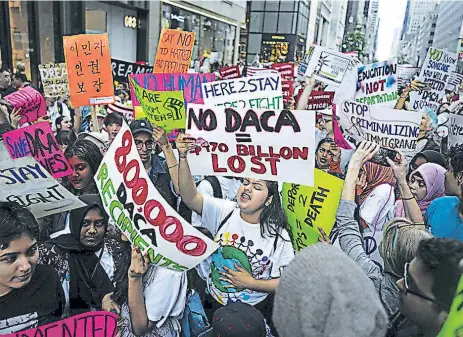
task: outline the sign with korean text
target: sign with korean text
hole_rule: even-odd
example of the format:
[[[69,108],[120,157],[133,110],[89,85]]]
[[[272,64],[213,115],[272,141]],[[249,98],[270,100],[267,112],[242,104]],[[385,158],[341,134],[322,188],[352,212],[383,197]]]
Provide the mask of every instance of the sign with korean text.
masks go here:
[[[331,107],[333,103],[334,94],[336,94],[333,92],[321,91],[312,91],[308,99],[307,104],[307,110],[324,110]]]
[[[357,86],[356,101],[362,103],[369,105],[378,105],[392,108],[395,106],[398,97],[397,92],[397,59],[391,59],[391,60],[364,65],[358,68],[358,77]]]
[[[238,65],[234,66],[226,67],[223,68],[219,68],[219,73],[223,80],[224,79],[233,79],[240,78],[241,76],[240,69]]]
[[[19,125],[22,125],[26,123],[31,124],[36,121],[41,117],[47,115],[47,109],[45,99],[42,94],[32,87],[28,85],[28,87],[22,89],[14,92],[4,97],[4,99],[10,103],[15,109],[20,109],[20,113],[22,117],[20,121],[19,120]]]
[[[187,73],[191,62],[192,52],[194,46],[195,34],[194,32],[189,32],[172,29],[163,29],[161,33],[160,40],[158,46],[153,73]]]
[[[279,75],[258,75],[237,79],[217,81],[202,84],[202,89],[204,104],[208,106],[220,106],[237,108],[264,109],[283,109],[282,87],[281,76]]]
[[[130,79],[131,83],[143,112],[151,123],[159,126],[168,131],[175,129],[180,129],[185,128],[186,122],[185,105],[182,91],[153,91],[143,88]],[[140,117],[137,113],[137,120]]]
[[[281,75],[283,79],[294,79],[294,63],[275,63],[271,65],[271,68],[279,72]]]
[[[421,112],[411,111],[404,112],[400,110],[396,110],[379,106],[371,106],[351,101],[346,101],[341,105],[336,107],[336,114],[339,118],[345,136],[349,136],[358,142],[365,140],[374,142],[385,148],[398,149],[405,151],[411,151],[416,148],[418,135],[420,131],[421,118],[422,116]]]
[[[0,200],[5,201],[16,202],[20,205],[26,207],[33,213],[36,218],[39,218],[85,206],[79,199],[67,190],[56,180],[32,157],[21,158],[0,162]]]
[[[116,314],[103,311],[94,311],[74,316],[52,323],[35,328],[15,333],[4,335],[2,337],[75,337],[93,336],[106,337],[115,337],[118,333],[118,317]]]
[[[11,158],[15,159],[29,156],[33,157],[56,179],[71,175],[73,172],[65,157],[61,148],[58,143],[48,122],[41,122],[33,125],[8,132],[3,135],[3,140],[9,153]]]
[[[58,97],[68,95],[69,92],[68,87],[68,82],[66,64],[64,63],[59,63],[55,64],[49,64],[39,65],[39,69],[41,82],[43,87],[45,97]]]
[[[298,251],[312,244],[317,243],[320,234],[318,228],[321,227],[326,234],[329,235],[334,225],[344,182],[340,179],[321,170],[315,168],[314,177],[314,187],[312,187],[296,184],[284,183],[282,193],[282,202],[283,208],[288,218],[288,222],[292,233],[293,247]]]
[[[111,64],[113,76],[113,80],[122,83],[129,83],[128,76],[132,74],[138,74],[153,73],[153,66],[143,65],[119,60],[115,59],[111,59]]]
[[[348,70],[349,65],[351,61],[351,58],[339,52],[326,48],[318,46],[310,46],[306,61],[307,65],[305,72],[305,76],[310,77],[315,76],[315,79],[331,85],[339,86]]]
[[[181,272],[194,267],[204,260],[217,249],[218,245],[198,231],[177,214],[175,210],[167,203],[152,183],[141,161],[129,127],[124,123],[117,136],[108,150],[99,168],[94,177],[106,211],[111,218],[126,237],[145,254],[149,256],[151,263],[162,267]]]
[[[313,182],[313,173],[315,162],[315,122],[314,113],[301,110],[275,110],[239,109],[198,105],[191,104],[188,108],[187,132],[197,139],[206,140],[189,155],[189,164],[193,174],[244,177],[276,181],[299,183],[311,186]]]
[[[445,94],[445,89],[452,73],[456,70],[457,54],[430,47],[427,55],[420,72],[419,79],[420,80],[428,85],[428,90],[424,90],[419,92],[414,91],[410,93],[410,97],[411,109],[418,111],[426,107],[430,107],[435,114],[439,106],[440,105]]]
[[[81,34],[83,35],[63,36],[64,51],[68,76],[70,99],[72,107],[76,107],[92,105],[113,103],[114,99],[114,87],[112,73],[108,35],[106,34]]]

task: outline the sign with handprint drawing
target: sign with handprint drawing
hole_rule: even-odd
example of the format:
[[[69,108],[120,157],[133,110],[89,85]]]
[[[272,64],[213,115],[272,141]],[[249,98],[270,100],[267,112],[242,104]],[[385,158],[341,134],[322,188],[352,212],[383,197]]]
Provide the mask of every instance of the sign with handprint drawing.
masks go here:
[[[350,57],[342,53],[323,47],[313,45],[310,47],[306,57],[307,67],[305,73],[307,77],[315,76],[316,79],[330,85],[338,86],[340,85],[345,75],[348,70],[351,59]]]
[[[176,129],[181,129],[186,127],[185,101],[184,100],[183,91],[154,91],[146,89],[140,86],[130,77],[130,83],[142,108],[143,113],[137,113],[136,119],[143,119],[145,118],[152,123],[161,127],[168,131]]]

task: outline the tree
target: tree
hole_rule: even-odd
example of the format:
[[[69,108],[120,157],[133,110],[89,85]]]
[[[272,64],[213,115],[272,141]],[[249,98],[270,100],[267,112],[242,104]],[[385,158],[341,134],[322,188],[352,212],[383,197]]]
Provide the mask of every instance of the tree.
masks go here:
[[[363,52],[366,42],[365,39],[365,35],[364,33],[361,25],[357,25],[354,31],[346,34],[342,45],[342,51],[344,52],[353,51],[357,51],[358,53],[360,59],[361,57],[365,56]]]

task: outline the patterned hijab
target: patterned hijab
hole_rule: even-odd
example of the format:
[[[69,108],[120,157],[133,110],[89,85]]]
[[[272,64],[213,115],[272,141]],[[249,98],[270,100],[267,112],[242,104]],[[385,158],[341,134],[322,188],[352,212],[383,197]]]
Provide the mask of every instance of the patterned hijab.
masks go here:
[[[396,181],[393,172],[392,168],[384,166],[370,162],[364,164],[363,168],[366,174],[366,178],[367,184],[359,196],[360,206],[364,202],[373,190],[377,187],[383,184],[394,186]]]

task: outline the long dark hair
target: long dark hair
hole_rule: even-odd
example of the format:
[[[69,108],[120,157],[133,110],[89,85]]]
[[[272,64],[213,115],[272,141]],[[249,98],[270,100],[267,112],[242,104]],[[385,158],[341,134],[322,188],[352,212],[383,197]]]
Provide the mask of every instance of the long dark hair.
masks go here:
[[[118,257],[119,258],[119,262],[115,270],[114,274],[115,288],[113,293],[111,296],[112,300],[116,302],[120,306],[123,304],[128,302],[128,273],[131,261],[131,245],[130,241],[122,241],[121,244],[122,248],[121,253]]]
[[[95,174],[99,167],[103,158],[103,156],[97,145],[88,140],[83,139],[73,143],[69,145],[66,149],[64,153],[66,159],[70,159],[71,157],[76,156],[81,159],[86,161],[89,165],[92,171],[93,176]],[[76,196],[80,192],[73,188],[69,180],[69,177],[65,177],[63,180],[63,185]],[[99,194],[98,190],[95,185],[93,190],[90,194]]]
[[[266,202],[272,197],[273,197],[268,207],[264,205],[264,209],[260,216],[261,230],[261,236],[264,237],[264,235],[271,237],[279,236],[285,240],[282,235],[282,231],[286,230],[290,236],[290,232],[287,217],[282,207],[281,199],[278,188],[278,183],[274,181],[266,181],[266,184],[268,191]]]

